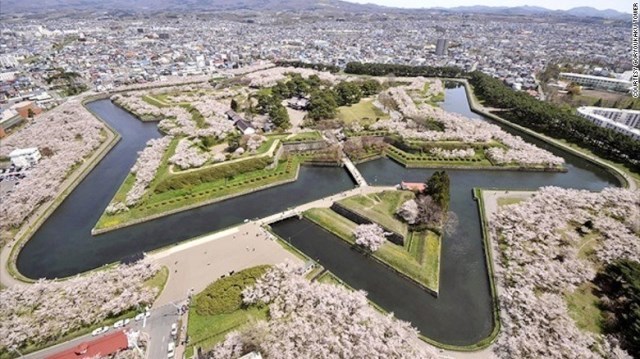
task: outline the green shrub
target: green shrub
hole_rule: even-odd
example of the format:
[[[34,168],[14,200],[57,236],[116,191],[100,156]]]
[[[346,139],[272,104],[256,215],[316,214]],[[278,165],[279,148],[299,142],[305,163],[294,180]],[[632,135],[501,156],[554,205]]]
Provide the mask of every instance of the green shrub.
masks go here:
[[[194,298],[194,307],[198,315],[206,315],[211,316],[221,314],[226,314],[234,312],[242,307],[242,290],[251,285],[255,284],[256,280],[262,276],[270,266],[265,265],[245,269],[232,275],[218,280],[211,284]]]
[[[245,160],[221,165],[212,167],[206,167],[197,171],[175,174],[168,177],[158,184],[155,189],[156,193],[160,193],[180,189],[191,186],[196,186],[204,183],[227,178],[231,178],[236,175],[258,170],[263,169],[273,162],[271,157],[261,157],[259,158],[249,158]]]

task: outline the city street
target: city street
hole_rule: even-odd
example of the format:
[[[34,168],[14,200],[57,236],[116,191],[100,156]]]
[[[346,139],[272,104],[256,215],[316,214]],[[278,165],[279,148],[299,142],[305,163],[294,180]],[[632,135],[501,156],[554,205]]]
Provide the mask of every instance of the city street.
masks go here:
[[[167,347],[169,342],[174,340],[171,336],[171,326],[173,323],[177,323],[180,318],[178,314],[177,309],[173,304],[168,304],[152,311],[152,316],[147,321],[144,331],[150,335],[150,341],[147,356],[149,358],[167,358]],[[179,345],[176,341],[176,347]]]
[[[167,348],[170,338],[171,325],[177,322],[179,318],[176,307],[170,303],[166,305],[152,310],[150,316],[144,320],[136,321],[132,317],[130,323],[122,329],[131,330],[141,330],[149,335],[150,339],[148,354],[147,358],[165,358],[167,354]],[[25,359],[43,359],[49,356],[74,347],[100,337],[88,334],[64,343],[33,353],[24,356]],[[112,325],[109,331],[100,336],[111,334],[120,329],[114,329]]]

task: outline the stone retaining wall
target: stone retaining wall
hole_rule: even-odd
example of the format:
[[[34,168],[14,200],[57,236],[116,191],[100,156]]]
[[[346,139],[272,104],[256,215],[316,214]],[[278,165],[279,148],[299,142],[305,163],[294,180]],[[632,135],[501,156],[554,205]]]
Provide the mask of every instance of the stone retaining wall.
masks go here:
[[[368,224],[375,223],[369,219],[368,218],[353,211],[343,206],[337,202],[334,202],[330,208],[337,213],[357,224]],[[405,237],[377,223],[377,224],[381,226],[385,232],[391,233],[385,237],[392,242],[398,245],[404,245]]]
[[[318,150],[324,149],[328,147],[328,143],[323,140],[318,140],[314,141],[294,142],[283,143],[284,150],[287,152],[300,152]]]

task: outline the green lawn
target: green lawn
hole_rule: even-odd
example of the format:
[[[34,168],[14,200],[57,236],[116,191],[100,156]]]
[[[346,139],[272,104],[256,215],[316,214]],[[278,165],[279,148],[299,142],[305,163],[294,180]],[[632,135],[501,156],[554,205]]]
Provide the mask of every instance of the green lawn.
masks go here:
[[[396,210],[406,201],[414,197],[413,193],[409,191],[386,191],[376,194],[353,196],[337,202],[350,210],[370,219],[373,222],[375,222],[388,229],[405,236],[407,235],[408,228],[407,224],[396,218],[395,215]]]
[[[156,299],[160,294],[165,286],[168,279],[169,271],[166,266],[162,266],[158,272],[152,277],[145,282],[145,286],[157,289],[157,294]]]
[[[602,314],[598,306],[599,300],[597,296],[592,293],[596,286],[589,282],[580,286],[574,291],[569,293],[565,293],[565,299],[567,303],[569,314],[576,323],[579,329],[594,333],[601,334],[602,332],[601,324],[603,319]]]
[[[144,95],[143,97],[142,95],[142,100],[154,106],[161,107],[169,107],[170,105],[166,102],[159,99],[155,97],[153,97],[149,95]]]
[[[503,206],[521,203],[522,202],[525,200],[522,198],[509,197],[505,196],[506,197],[499,197],[497,200],[498,207],[499,206]]]
[[[372,254],[374,258],[406,275],[424,286],[437,292],[439,287],[440,249],[440,237],[432,232],[410,233],[404,247],[392,243],[388,241],[377,251]],[[355,246],[353,234],[357,224],[349,220],[328,208],[313,208],[303,213],[305,217],[340,238]]]
[[[223,340],[227,333],[255,321],[267,319],[268,311],[268,306],[255,306],[243,307],[242,302],[242,290],[252,285],[268,270],[269,266],[264,265],[245,269],[234,274],[214,282],[195,296],[191,303],[188,320],[187,334],[190,338],[190,342],[187,348],[187,358],[191,358],[195,348],[199,347],[205,350],[209,350],[217,343]]]
[[[187,333],[190,339],[190,342],[186,349],[186,358],[191,358],[196,347],[200,347],[206,350],[213,348],[219,342],[223,340],[226,334],[235,329],[238,329],[247,324],[253,321],[263,320],[267,319],[268,308],[264,307],[260,308],[256,307],[250,307],[250,308],[238,310],[230,314],[222,314],[211,316],[200,316],[193,309],[189,313]]]
[[[358,122],[362,125],[369,125],[375,123],[379,119],[388,119],[389,116],[373,105],[372,99],[364,99],[359,102],[350,106],[342,106],[338,108],[337,118],[347,124]]]
[[[426,94],[429,90],[430,86],[430,84],[428,81],[424,86],[423,90],[421,93],[422,97],[426,98],[428,103],[437,106],[438,102],[443,102],[445,98],[445,92],[441,92],[437,94],[427,97]]]

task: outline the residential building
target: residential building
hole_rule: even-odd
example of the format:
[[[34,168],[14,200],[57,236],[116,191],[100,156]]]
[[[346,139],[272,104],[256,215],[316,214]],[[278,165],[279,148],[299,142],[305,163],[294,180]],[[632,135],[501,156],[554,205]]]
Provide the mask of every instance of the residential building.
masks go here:
[[[628,92],[631,86],[631,82],[630,81],[614,78],[599,76],[587,75],[581,74],[560,72],[560,79],[568,80],[583,86],[607,90],[624,92]]]
[[[584,106],[577,109],[578,115],[591,121],[599,126],[611,129],[624,134],[636,140],[640,140],[640,111],[628,110],[623,110],[611,108],[602,108],[596,107]]]
[[[439,56],[446,56],[448,53],[448,40],[446,39],[438,39],[436,45],[436,55]]]
[[[34,165],[38,162],[41,157],[41,155],[38,148],[33,147],[35,148],[17,149],[13,150],[9,155],[12,163],[15,167],[24,168],[28,168]]]
[[[3,132],[16,125],[20,123],[22,119],[20,115],[16,110],[12,109],[8,109],[4,110],[0,110],[0,128]]]
[[[35,103],[31,101],[22,101],[11,106],[11,109],[15,110],[23,118],[28,118],[31,113],[31,117],[35,116],[41,113],[42,109],[35,105]]]

